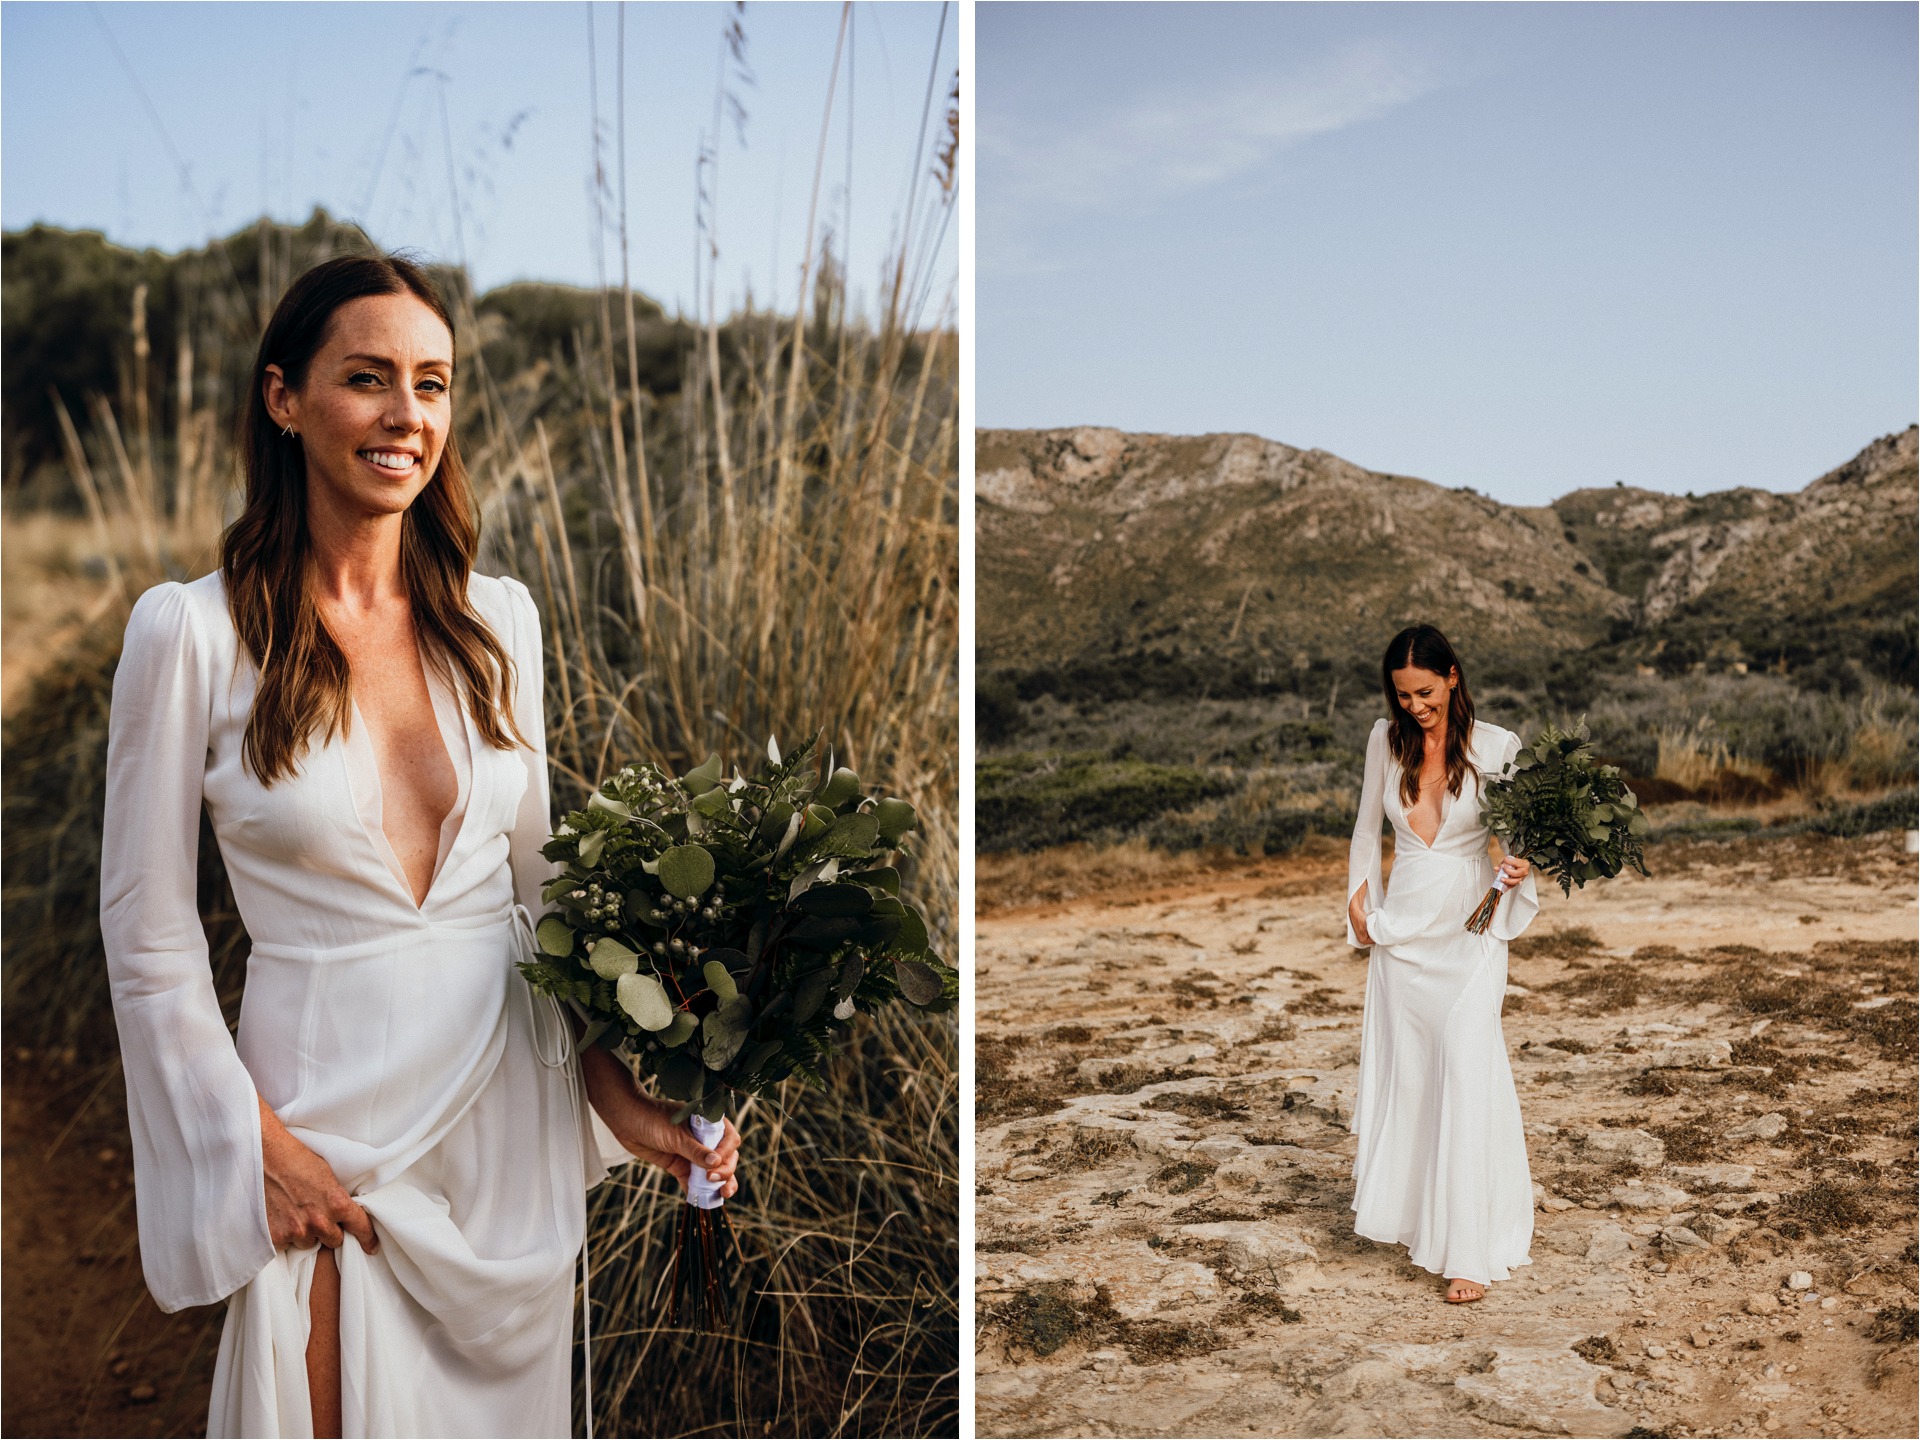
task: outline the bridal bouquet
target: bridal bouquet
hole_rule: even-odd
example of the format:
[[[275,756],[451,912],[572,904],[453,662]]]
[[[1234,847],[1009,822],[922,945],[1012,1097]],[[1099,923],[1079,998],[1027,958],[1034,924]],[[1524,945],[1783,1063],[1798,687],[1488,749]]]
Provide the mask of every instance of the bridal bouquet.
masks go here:
[[[628,765],[604,781],[584,809],[569,813],[542,852],[566,868],[543,892],[550,909],[534,929],[540,957],[519,967],[531,985],[573,1005],[587,1023],[580,1043],[620,1048],[669,1097],[705,1144],[720,1139],[723,1115],[745,1096],[763,1095],[788,1077],[822,1087],[822,1067],[847,1045],[855,1015],[903,999],[926,1011],[950,1009],[957,1000],[957,973],[934,955],[923,916],[901,899],[896,856],[909,853],[916,812],[902,800],[868,796],[854,771],[827,765],[825,777],[813,770],[814,744],[785,760],[772,739],[760,773],[724,779],[718,756],[677,778],[650,764]],[[670,1290],[676,1322],[682,1293],[691,1293],[712,1320],[726,1321],[718,1260],[727,1228],[719,1196],[695,1168]]]
[[[1535,868],[1558,880],[1565,893],[1589,880],[1613,878],[1629,865],[1644,876],[1643,839],[1650,826],[1616,767],[1595,763],[1584,718],[1569,735],[1548,724],[1532,744],[1520,750],[1500,778],[1485,785],[1480,819],[1501,840],[1508,853],[1526,858]],[[1506,885],[1499,877],[1465,923],[1469,932],[1484,934]]]

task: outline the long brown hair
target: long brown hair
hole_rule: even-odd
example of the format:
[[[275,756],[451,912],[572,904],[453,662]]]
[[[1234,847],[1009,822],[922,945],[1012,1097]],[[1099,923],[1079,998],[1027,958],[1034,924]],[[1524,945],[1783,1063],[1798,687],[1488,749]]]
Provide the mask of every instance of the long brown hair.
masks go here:
[[[317,729],[325,742],[349,729],[352,675],[346,657],[326,628],[313,598],[305,457],[302,444],[271,421],[263,394],[268,365],[279,365],[288,388],[299,389],[336,311],[351,299],[412,293],[453,331],[448,309],[423,269],[403,257],[345,256],[322,262],[298,277],[283,295],[260,341],[239,437],[247,471],[246,508],[222,536],[221,565],[233,624],[260,673],[242,748],[245,763],[266,787],[294,773]],[[507,650],[473,609],[466,593],[479,538],[472,494],[455,438],[447,434],[435,474],[403,516],[400,564],[423,652],[447,681],[461,683],[476,730],[499,750],[526,743],[512,717],[513,665]]]
[[[1402,629],[1389,644],[1382,661],[1382,683],[1391,721],[1388,733],[1389,749],[1402,766],[1400,793],[1404,806],[1417,804],[1424,756],[1424,737],[1420,726],[1399,702],[1392,676],[1396,669],[1416,667],[1445,678],[1457,674],[1457,682],[1449,692],[1445,761],[1448,792],[1457,798],[1470,762],[1474,709],[1463,668],[1446,636],[1434,626],[1421,624]]]

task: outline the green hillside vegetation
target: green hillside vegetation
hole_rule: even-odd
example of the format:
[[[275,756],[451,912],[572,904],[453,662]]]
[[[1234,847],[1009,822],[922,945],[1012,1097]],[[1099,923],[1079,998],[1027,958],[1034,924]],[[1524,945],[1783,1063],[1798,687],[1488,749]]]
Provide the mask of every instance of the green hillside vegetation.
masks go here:
[[[253,224],[202,249],[173,254],[115,246],[98,233],[39,226],[0,237],[0,403],[8,420],[0,437],[0,472],[10,501],[79,509],[54,397],[63,404],[97,465],[112,468],[111,446],[95,425],[100,400],[110,404],[134,462],[150,449],[153,468],[163,473],[177,465],[179,435],[198,435],[206,451],[229,437],[261,325],[290,278],[326,256],[374,249],[361,231],[318,210],[301,226]],[[637,389],[645,406],[647,458],[669,476],[684,472],[679,460],[691,438],[680,391],[706,354],[701,326],[635,294],[630,371],[622,292],[518,281],[475,296],[462,270],[432,267],[461,331],[463,439],[470,449],[544,423],[557,469],[603,468],[610,462],[579,423],[582,389],[625,396]],[[769,404],[764,388],[790,353],[792,318],[748,311],[717,324],[712,338],[725,404],[751,409]],[[910,387],[926,361],[925,337],[903,333],[893,357],[861,346],[828,383],[858,388],[893,364]],[[824,349],[843,329],[844,290],[831,254],[824,257],[808,339]],[[179,426],[181,414],[198,416],[199,430]]]
[[[1097,842],[1136,837],[1170,847],[1284,848],[1308,831],[1350,828],[1366,732],[1383,709],[1377,657],[1392,632],[1416,620],[1440,624],[1461,651],[1483,718],[1522,732],[1586,714],[1604,753],[1628,770],[1649,803],[1759,807],[1784,823],[1825,823],[1912,783],[1915,765],[1916,430],[1882,438],[1796,495],[1746,489],[1677,497],[1625,486],[1574,492],[1548,506],[1518,507],[1248,436],[1164,437],[1099,429],[978,434],[978,843],[982,849],[1031,849],[1062,833],[1060,816],[1106,816],[1067,837]],[[1210,777],[1128,826],[1106,812],[1087,756],[1186,769]],[[1046,818],[1015,781],[1049,772]]]

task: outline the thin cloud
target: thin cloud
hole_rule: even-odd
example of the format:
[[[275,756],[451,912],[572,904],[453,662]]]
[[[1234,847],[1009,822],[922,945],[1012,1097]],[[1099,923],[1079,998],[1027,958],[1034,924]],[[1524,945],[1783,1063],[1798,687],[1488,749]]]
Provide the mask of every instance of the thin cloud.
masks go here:
[[[1026,234],[1031,226],[1073,211],[1100,211],[1160,202],[1257,173],[1279,154],[1311,139],[1380,118],[1439,88],[1429,67],[1397,46],[1372,40],[1342,47],[1289,74],[1241,78],[1221,89],[1146,97],[1087,118],[1086,123],[1040,129],[1015,118],[994,124],[982,115],[982,194],[995,196],[982,206],[981,219],[993,242],[981,255],[993,268],[1030,270],[1041,262]]]

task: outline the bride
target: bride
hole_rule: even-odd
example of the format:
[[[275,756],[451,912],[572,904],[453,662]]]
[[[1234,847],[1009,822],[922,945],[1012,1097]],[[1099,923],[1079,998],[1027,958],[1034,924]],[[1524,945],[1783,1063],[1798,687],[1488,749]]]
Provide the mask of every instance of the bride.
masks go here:
[[[112,698],[100,913],[128,1091],[141,1256],[150,1291],[166,1311],[228,1299],[207,1433],[216,1436],[569,1435],[572,1266],[584,1240],[584,1193],[614,1162],[638,1156],[685,1178],[699,1164],[733,1193],[738,1133],[708,1150],[598,1047],[574,1063],[570,1029],[514,972],[527,910],[538,914],[549,828],[539,617],[524,585],[471,573],[478,537],[472,497],[452,434],[453,336],[448,312],[423,271],[401,258],[343,257],[295,280],[261,338],[244,421],[246,509],[225,535],[217,573],[148,590],[131,613]],[[223,1022],[196,904],[196,847],[204,802],[252,945],[237,1034]]]
[[[1527,860],[1509,854],[1498,867],[1508,887],[1484,936],[1467,932],[1464,922],[1490,887],[1489,832],[1478,820],[1482,777],[1496,777],[1521,746],[1513,732],[1477,720],[1459,659],[1439,629],[1419,624],[1396,634],[1383,658],[1382,677],[1390,718],[1377,720],[1368,741],[1361,801],[1349,857],[1348,942],[1370,950],[1362,1029],[1360,1076],[1351,1126],[1358,1139],[1354,1170],[1355,1233],[1377,1241],[1408,1246],[1412,1263],[1447,1278],[1446,1301],[1468,1304],[1529,1259],[1534,1204],[1519,1105],[1499,1019],[1507,978],[1507,948],[1538,912],[1535,884]],[[1382,817],[1393,825],[1394,859],[1390,887],[1382,884]]]

